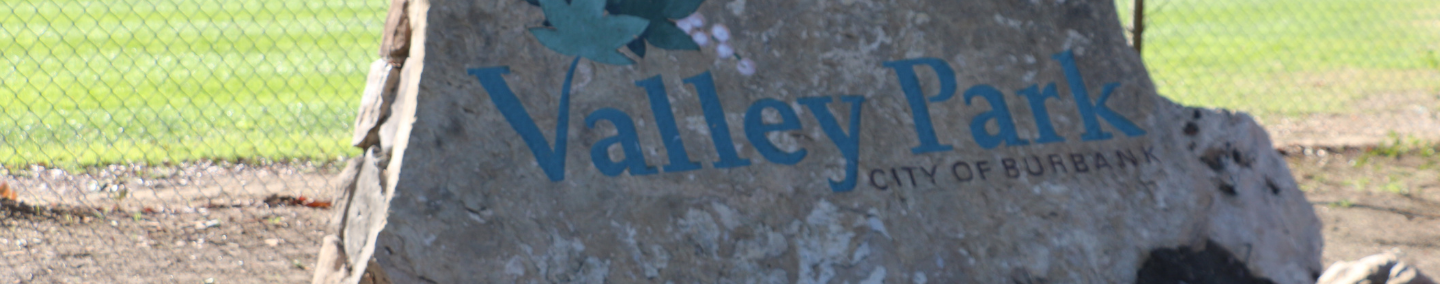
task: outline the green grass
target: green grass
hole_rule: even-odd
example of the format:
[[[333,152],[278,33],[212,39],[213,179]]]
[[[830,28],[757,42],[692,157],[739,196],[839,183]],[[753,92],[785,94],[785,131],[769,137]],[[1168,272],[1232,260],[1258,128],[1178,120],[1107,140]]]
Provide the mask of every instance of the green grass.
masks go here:
[[[1354,206],[1354,204],[1351,200],[1347,199],[1343,199],[1338,201],[1327,204],[1331,207],[1348,208],[1350,208]]]
[[[375,60],[386,1],[207,1],[185,0],[88,1],[64,0],[23,1],[3,0],[0,8],[0,65],[0,144],[0,163],[9,166],[41,163],[59,166],[81,166],[130,162],[157,163],[209,159],[328,159],[359,153],[348,146],[348,134],[369,62]]]
[[[1371,159],[1382,158],[1398,158],[1404,155],[1414,155],[1425,159],[1428,162],[1418,165],[1419,169],[1425,170],[1433,166],[1436,161],[1435,157],[1440,148],[1440,142],[1432,142],[1414,138],[1404,137],[1394,133],[1390,133],[1387,140],[1365,150],[1355,161],[1356,167],[1361,166],[1370,165]]]
[[[1353,103],[1379,96],[1399,94],[1440,94],[1440,0],[1277,0],[1261,1],[1239,0],[1147,0],[1146,24],[1143,41],[1143,58],[1161,94],[1183,104],[1244,110],[1263,116],[1321,113],[1346,113],[1354,110]],[[1117,0],[1123,25],[1130,27],[1132,0]]]

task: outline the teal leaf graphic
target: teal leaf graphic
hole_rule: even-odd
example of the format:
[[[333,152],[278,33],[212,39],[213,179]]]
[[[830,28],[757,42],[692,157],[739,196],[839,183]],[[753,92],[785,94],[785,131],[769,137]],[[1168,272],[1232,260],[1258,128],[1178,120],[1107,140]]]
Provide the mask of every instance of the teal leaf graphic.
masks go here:
[[[685,33],[677,27],[671,20],[684,18],[695,12],[704,0],[607,0],[606,11],[613,15],[629,15],[643,18],[650,21],[648,28],[633,42],[627,46],[630,50],[643,58],[645,53],[644,42],[648,42],[656,47],[671,50],[699,50],[699,46],[693,43]]]
[[[665,7],[663,11],[663,16],[673,19],[679,19],[684,18],[694,13],[703,2],[705,0],[671,0]]]
[[[614,65],[629,65],[635,62],[618,51],[620,47],[632,41],[646,29],[650,22],[643,18],[624,15],[604,15],[606,0],[576,0],[568,4],[563,0],[539,0],[547,20],[554,28],[536,27],[529,30],[543,45],[559,53],[582,57],[597,62]]]
[[[646,52],[646,48],[645,41],[637,38],[637,39],[632,41],[625,46],[639,57],[644,58]],[[645,36],[642,32],[641,38]]]
[[[652,21],[663,21],[667,19],[662,12],[666,8],[667,4],[666,0],[622,0],[617,3],[609,6],[607,10],[613,14],[628,15],[640,17]]]
[[[657,47],[670,50],[699,50],[699,47],[690,36],[682,30],[671,23],[657,24],[652,21],[644,36],[649,43]]]

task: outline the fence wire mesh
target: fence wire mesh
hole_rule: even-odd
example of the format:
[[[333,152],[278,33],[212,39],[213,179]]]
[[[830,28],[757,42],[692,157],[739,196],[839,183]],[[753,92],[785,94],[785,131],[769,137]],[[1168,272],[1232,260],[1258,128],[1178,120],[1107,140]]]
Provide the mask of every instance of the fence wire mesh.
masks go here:
[[[152,283],[157,282],[303,282],[308,276],[325,222],[331,213],[313,200],[328,200],[329,176],[347,157],[359,154],[348,145],[349,133],[369,63],[375,59],[388,1],[263,1],[131,0],[109,1],[47,0],[0,0],[0,7],[0,147],[0,193],[8,197],[1,202],[0,282]]]
[[[376,58],[387,1],[263,1],[133,0],[129,1],[7,0],[0,3],[0,87],[0,176],[4,183],[0,225],[0,282],[201,282],[215,277],[217,282],[300,282],[307,279],[324,221],[332,212],[305,206],[304,197],[323,200],[340,159],[360,153],[348,146],[348,136],[369,63]],[[1158,0],[1144,1],[1143,21],[1134,21],[1136,0],[1117,0],[1121,24],[1142,35],[1143,57],[1161,94],[1184,104],[1235,109],[1253,113],[1281,139],[1349,142],[1346,135],[1385,140],[1390,133],[1434,140],[1440,129],[1440,2],[1429,0]]]
[[[1333,145],[1375,143],[1398,139],[1440,139],[1440,7],[1440,2],[1429,0],[1364,1],[1360,0],[1117,0],[1121,23],[1129,30],[1133,44],[1135,31],[1139,31],[1142,57],[1161,94],[1183,104],[1241,110],[1257,116],[1282,143],[1325,144]],[[1139,4],[1142,21],[1135,21]]]

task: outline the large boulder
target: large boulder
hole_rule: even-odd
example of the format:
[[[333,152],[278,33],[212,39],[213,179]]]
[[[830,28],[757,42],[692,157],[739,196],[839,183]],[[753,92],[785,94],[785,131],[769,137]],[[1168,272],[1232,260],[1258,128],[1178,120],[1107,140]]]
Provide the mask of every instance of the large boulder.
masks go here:
[[[1320,273],[1321,225],[1264,131],[1248,115],[1183,107],[1159,97],[1138,55],[1127,46],[1112,1],[957,1],[566,0],[416,1],[406,3],[411,41],[392,115],[394,145],[381,174],[383,203],[368,216],[387,216],[373,248],[345,248],[357,270],[372,252],[387,275],[399,283],[1165,283],[1313,283]],[[354,232],[345,238],[371,238],[375,235]],[[369,240],[340,240],[342,244],[370,244]]]

